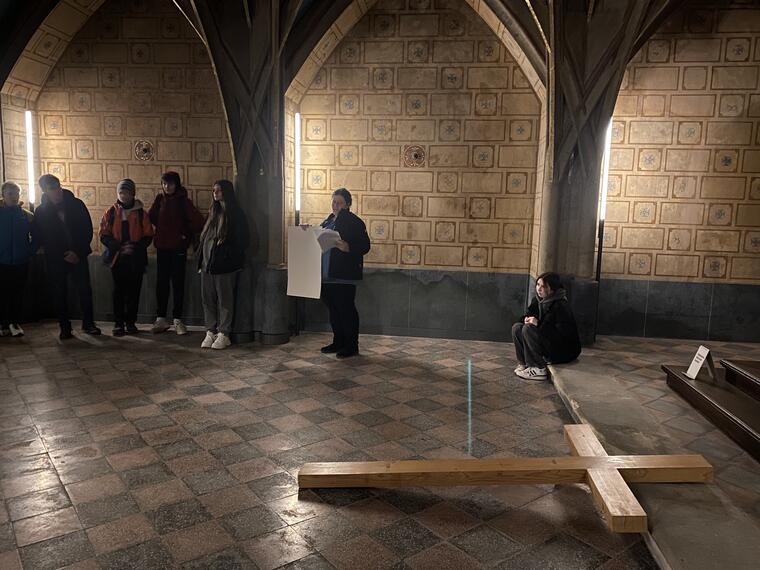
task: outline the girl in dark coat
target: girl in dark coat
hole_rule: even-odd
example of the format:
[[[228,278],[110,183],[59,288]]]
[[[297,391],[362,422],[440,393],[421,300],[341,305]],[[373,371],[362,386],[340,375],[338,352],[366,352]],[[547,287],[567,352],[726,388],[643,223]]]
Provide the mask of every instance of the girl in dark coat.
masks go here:
[[[213,199],[209,214],[201,235],[198,259],[198,269],[201,274],[202,302],[207,333],[201,345],[202,348],[224,349],[231,344],[230,336],[234,314],[236,281],[238,272],[242,269],[244,262],[244,254],[248,245],[249,235],[247,220],[236,199],[232,182],[225,180],[218,180],[213,187]]]
[[[356,285],[363,275],[363,256],[370,251],[370,242],[364,222],[350,210],[352,199],[350,192],[344,188],[338,188],[332,195],[332,212],[320,227],[337,231],[341,235],[336,246],[323,253],[322,261],[322,277],[321,298],[328,308],[333,335],[333,342],[320,350],[324,353],[336,353],[337,358],[346,358],[358,354],[359,315],[355,305]]]
[[[512,335],[518,362],[515,372],[519,377],[530,380],[544,380],[547,376],[546,367],[547,361],[556,364],[570,362],[580,356],[581,348],[576,322],[568,303],[565,291],[561,286],[559,275],[549,272],[539,276],[536,282],[536,296],[532,301],[520,323],[513,324]]]

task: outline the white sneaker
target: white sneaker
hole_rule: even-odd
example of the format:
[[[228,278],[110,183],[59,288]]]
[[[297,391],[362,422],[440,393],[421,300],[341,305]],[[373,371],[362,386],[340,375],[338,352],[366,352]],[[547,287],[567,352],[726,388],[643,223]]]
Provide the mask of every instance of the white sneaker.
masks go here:
[[[218,335],[210,331],[207,331],[206,335],[204,339],[201,344],[201,348],[211,348],[217,336]]]
[[[176,334],[179,335],[183,335],[187,334],[188,331],[186,325],[179,319],[174,319],[173,322],[175,329]]]
[[[10,324],[9,330],[12,337],[19,337],[24,336],[24,332],[22,328],[17,324]]]
[[[211,346],[212,349],[225,349],[231,345],[231,341],[229,337],[223,333],[219,333]]]
[[[514,373],[518,375],[520,375],[518,374],[523,371],[528,367],[524,364],[518,364],[518,366],[514,369]]]
[[[542,381],[547,378],[547,372],[546,368],[528,367],[523,370],[515,373],[522,378],[527,380]]]
[[[163,333],[169,329],[170,325],[167,319],[163,317],[158,317],[155,322],[151,329],[152,334],[156,334]]]

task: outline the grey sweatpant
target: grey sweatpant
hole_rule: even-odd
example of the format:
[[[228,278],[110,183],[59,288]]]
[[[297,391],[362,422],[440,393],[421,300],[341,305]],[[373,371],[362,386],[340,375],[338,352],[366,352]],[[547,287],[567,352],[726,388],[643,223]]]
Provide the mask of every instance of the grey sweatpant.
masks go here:
[[[235,292],[238,273],[234,272],[221,274],[213,274],[201,272],[202,301],[206,330],[216,333],[220,332],[226,335],[230,334],[233,322],[235,299]]]
[[[518,362],[522,364],[526,364],[531,367],[546,368],[546,361],[543,355],[543,350],[540,333],[538,327],[521,323],[515,323],[512,328],[512,335]]]

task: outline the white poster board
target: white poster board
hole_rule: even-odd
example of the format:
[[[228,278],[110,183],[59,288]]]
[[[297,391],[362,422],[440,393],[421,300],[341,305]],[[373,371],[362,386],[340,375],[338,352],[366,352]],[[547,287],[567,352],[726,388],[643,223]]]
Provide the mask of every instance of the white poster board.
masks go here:
[[[319,299],[321,290],[321,257],[322,251],[316,235],[312,228],[305,229],[297,226],[288,227],[288,272],[287,295],[292,296]]]

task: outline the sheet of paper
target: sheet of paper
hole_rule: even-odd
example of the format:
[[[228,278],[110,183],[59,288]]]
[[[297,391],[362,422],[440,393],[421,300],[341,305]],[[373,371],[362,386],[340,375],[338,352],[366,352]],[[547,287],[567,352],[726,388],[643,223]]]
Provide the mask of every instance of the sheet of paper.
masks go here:
[[[337,231],[315,227],[312,230],[315,234],[322,251],[326,251],[336,246],[338,240],[341,240],[340,235]]]
[[[692,379],[696,379],[697,375],[710,351],[707,347],[700,345],[697,352],[692,361],[687,371],[686,372],[686,376]]]
[[[288,274],[287,295],[318,299],[321,291],[321,258],[322,250],[317,240],[317,236],[313,227],[305,230],[300,227],[288,227]]]

